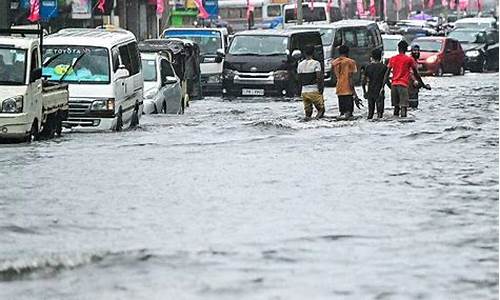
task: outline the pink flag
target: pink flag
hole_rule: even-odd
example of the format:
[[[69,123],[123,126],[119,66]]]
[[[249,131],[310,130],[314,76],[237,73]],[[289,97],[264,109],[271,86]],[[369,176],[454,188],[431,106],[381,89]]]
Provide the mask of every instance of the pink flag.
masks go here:
[[[468,0],[459,0],[459,9],[463,11],[465,11],[467,9],[468,5]]]
[[[106,0],[98,0],[98,4],[97,7],[100,12],[103,13],[105,12],[105,8],[104,8]]]
[[[204,7],[201,0],[194,0],[195,4],[197,7],[199,11],[198,17],[202,19],[208,19],[209,15],[205,8]]]
[[[481,11],[482,9],[482,0],[477,0],[477,5],[478,11]]]
[[[434,0],[429,0],[428,3],[428,8],[431,9],[433,8],[434,4]]]
[[[164,0],[157,0],[156,3],[156,14],[159,16],[163,15],[164,11]]]
[[[332,0],[328,0],[327,3],[327,11],[329,12],[331,10],[332,4]]]
[[[412,4],[412,0],[407,0],[409,1],[408,4],[408,8],[409,12],[412,12],[413,11]]]
[[[370,0],[370,5],[369,9],[371,17],[372,16],[376,16],[376,9],[375,0]]]
[[[441,0],[441,3],[442,7],[448,7],[448,1],[446,0]]]
[[[401,8],[401,1],[399,0],[394,0],[394,6],[396,11],[399,11]]]
[[[359,16],[360,14],[360,16],[364,14],[364,11],[363,0],[357,0],[357,11]]]
[[[255,8],[254,5],[251,4],[249,0],[247,0],[247,4],[246,19],[249,20],[250,20],[251,13],[254,13]],[[297,9],[296,7],[295,10],[295,14],[297,10]]]
[[[311,11],[314,10],[314,0],[310,0],[309,4],[309,8]]]
[[[450,0],[449,5],[450,9],[454,10],[455,8],[455,0]]]
[[[30,22],[35,22],[40,20],[40,0],[30,0],[30,10],[29,14],[28,19]]]

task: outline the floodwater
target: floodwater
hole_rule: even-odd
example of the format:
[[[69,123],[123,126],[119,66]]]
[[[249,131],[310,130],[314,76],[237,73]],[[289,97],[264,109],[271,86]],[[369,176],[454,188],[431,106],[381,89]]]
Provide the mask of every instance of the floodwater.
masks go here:
[[[58,139],[21,145],[0,145],[0,299],[431,299],[498,299],[498,74],[467,74],[463,77],[426,78],[434,90],[422,92],[421,110],[410,112],[409,122],[400,122],[389,117],[382,121],[355,120],[351,121],[315,120],[303,123],[301,102],[249,99],[229,102],[213,98],[193,103],[184,116],[145,116],[139,129],[120,133],[68,134]],[[333,89],[327,89],[327,116],[338,114]],[[367,115],[365,108],[356,115]]]

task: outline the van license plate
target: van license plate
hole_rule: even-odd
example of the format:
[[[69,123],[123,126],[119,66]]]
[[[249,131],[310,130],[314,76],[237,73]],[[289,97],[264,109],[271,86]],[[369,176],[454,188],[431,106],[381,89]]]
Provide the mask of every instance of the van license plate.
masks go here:
[[[264,94],[264,89],[242,89],[242,95],[247,96],[263,96]]]

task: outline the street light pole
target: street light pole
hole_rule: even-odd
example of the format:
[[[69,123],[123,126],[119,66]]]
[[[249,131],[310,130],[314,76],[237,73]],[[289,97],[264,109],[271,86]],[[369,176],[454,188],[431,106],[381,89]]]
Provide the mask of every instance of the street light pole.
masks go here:
[[[297,2],[297,25],[302,25],[303,23],[303,13],[302,4],[302,0],[296,0]]]
[[[0,0],[0,28],[5,29],[6,29],[10,28],[10,0]]]

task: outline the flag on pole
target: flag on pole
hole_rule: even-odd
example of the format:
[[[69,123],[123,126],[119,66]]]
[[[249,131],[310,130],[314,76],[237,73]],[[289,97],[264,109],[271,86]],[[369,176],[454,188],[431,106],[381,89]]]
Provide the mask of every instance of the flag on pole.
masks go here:
[[[376,16],[376,7],[375,0],[370,0],[370,4],[369,11],[371,16]],[[411,0],[410,0],[410,2],[411,4]]]
[[[36,22],[40,20],[40,0],[30,0],[30,9],[28,19],[31,22]]]
[[[209,14],[208,13],[204,7],[201,1],[202,0],[194,0],[194,2],[197,7],[199,11],[198,17],[202,19],[207,19],[209,18]]]
[[[429,0],[428,3],[428,8],[431,9],[433,8],[434,4],[434,0]]]
[[[357,11],[359,16],[363,15],[364,13],[364,9],[363,0],[357,0]]]
[[[158,16],[162,16],[164,12],[164,0],[157,0],[156,3],[156,13]]]
[[[247,5],[246,18],[248,21],[251,17],[251,14],[253,14],[255,9],[254,5],[251,4],[250,0],[247,0]]]
[[[327,3],[327,12],[331,12],[330,11],[332,7],[332,0],[328,0]]]
[[[448,1],[446,0],[441,0],[441,3],[442,7],[448,7]]]
[[[312,12],[314,9],[314,0],[310,0],[309,4],[309,8]]]
[[[98,0],[98,4],[97,7],[100,12],[103,13],[105,12],[105,4],[106,0]]]

